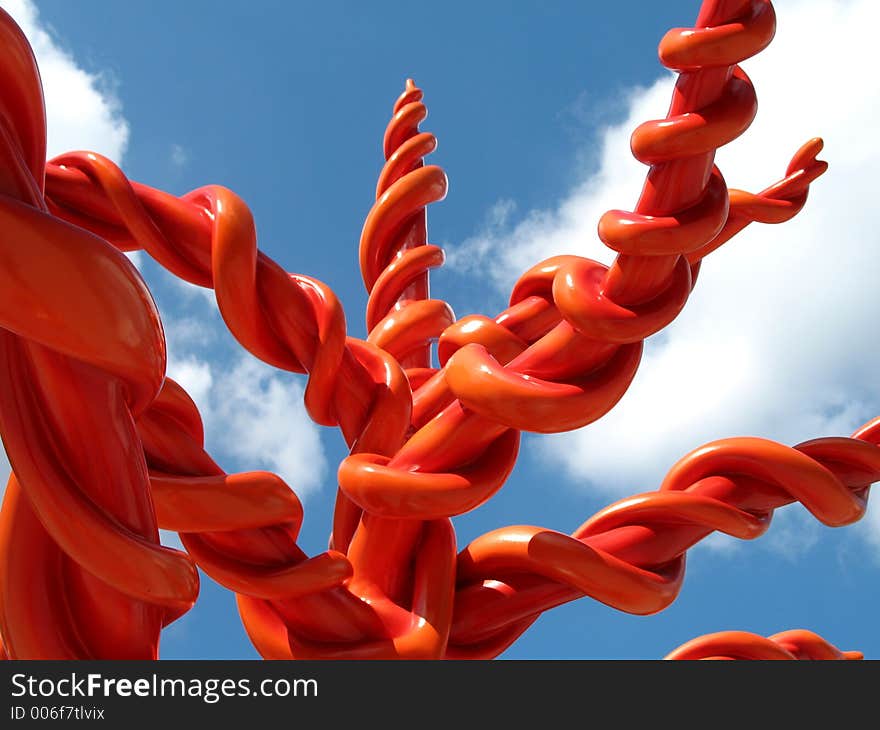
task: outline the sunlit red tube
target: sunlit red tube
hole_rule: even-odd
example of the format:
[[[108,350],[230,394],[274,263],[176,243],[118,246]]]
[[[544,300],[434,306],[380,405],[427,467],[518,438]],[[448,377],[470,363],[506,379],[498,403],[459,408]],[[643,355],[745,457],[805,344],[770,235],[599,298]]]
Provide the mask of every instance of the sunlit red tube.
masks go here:
[[[858,651],[842,651],[814,632],[801,629],[796,629],[779,633],[766,638],[757,634],[741,631],[726,631],[709,634],[691,640],[669,653],[664,659],[671,660],[715,660],[719,659],[736,660],[860,660],[865,657]]]
[[[676,598],[683,576],[685,550],[717,529],[742,539],[751,539],[765,532],[774,509],[797,500],[826,525],[849,524],[863,515],[869,485],[880,478],[880,422],[877,418],[857,431],[852,438],[820,438],[791,448],[761,439],[728,439],[706,445],[686,456],[669,472],[659,491],[621,500],[584,523],[572,536],[532,527],[504,528],[477,539],[460,553],[456,612],[450,642],[450,655],[470,656],[469,644],[479,654],[482,644],[491,645],[493,651],[503,650],[542,611],[589,593],[599,600],[631,613],[654,613]],[[602,570],[603,582],[598,586],[587,585]]]
[[[681,71],[667,118],[673,119],[680,115],[696,112],[717,103],[729,87],[735,64],[760,51],[771,41],[775,31],[775,17],[771,3],[760,0],[708,0],[702,3],[694,29],[675,29],[668,32],[660,44],[659,55],[664,65]],[[644,215],[666,215],[694,205],[703,195],[712,167],[715,148],[735,137],[747,127],[754,115],[754,111],[741,116],[739,127],[731,130],[723,123],[703,131],[703,137],[715,137],[708,145],[701,140],[702,153],[696,155],[684,154],[674,148],[668,150],[666,159],[653,164],[635,212]],[[658,260],[621,256],[607,275],[607,294],[623,303],[639,303],[657,291],[674,266],[675,257]],[[632,141],[635,152],[643,145],[639,136],[683,137],[678,128],[648,122],[637,130]],[[748,107],[753,101],[742,99]]]
[[[20,30],[6,13],[0,10],[0,105],[4,122],[0,138],[0,215],[5,233],[0,268],[4,276],[0,320],[0,429],[13,470],[0,514],[0,632],[8,658],[156,658],[160,628],[194,604],[198,589],[197,572],[186,554],[160,547],[145,463],[134,421],[156,396],[164,374],[165,344],[155,306],[138,273],[126,258],[102,240],[47,214],[42,188],[45,157],[45,121],[40,81],[31,49]]]
[[[446,196],[446,176],[439,167],[424,164],[422,158],[436,148],[436,137],[418,129],[427,114],[420,91],[410,79],[395,105],[384,138],[385,163],[377,183],[376,202],[366,217],[360,243],[360,266],[369,295],[367,310],[368,341],[392,355],[406,370],[417,369],[426,373],[430,370],[429,344],[455,319],[446,302],[429,299],[427,269],[442,263],[442,250],[427,244],[426,206]],[[334,542],[346,545],[355,573],[354,583],[366,581],[397,603],[406,604],[405,588],[411,581],[406,569],[427,528],[421,521],[444,518],[479,505],[500,487],[512,467],[516,451],[516,438],[505,441],[508,467],[499,470],[490,458],[488,468],[465,469],[449,475],[447,484],[440,475],[419,475],[388,464],[395,450],[388,444],[377,445],[368,456],[356,452],[368,452],[369,444],[359,442],[352,457],[341,465],[335,524],[344,519],[350,525],[359,517],[357,529],[340,536],[334,528]],[[443,653],[447,628],[430,641],[443,640],[433,651]],[[413,491],[413,481],[425,486]],[[401,644],[394,651],[411,649]],[[307,644],[299,641],[300,653]],[[384,478],[370,479],[379,472]],[[390,486],[401,480],[406,484]]]

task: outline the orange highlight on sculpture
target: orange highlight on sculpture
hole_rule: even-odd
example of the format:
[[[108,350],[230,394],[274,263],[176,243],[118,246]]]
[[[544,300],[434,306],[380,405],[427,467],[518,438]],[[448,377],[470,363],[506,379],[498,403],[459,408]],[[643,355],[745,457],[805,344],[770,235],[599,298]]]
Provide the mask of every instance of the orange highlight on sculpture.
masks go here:
[[[666,660],[860,660],[864,658],[860,651],[841,651],[817,634],[804,630],[789,630],[766,638],[756,634],[740,631],[727,631],[705,635],[689,641],[666,656]]]
[[[774,9],[768,0],[705,0],[693,28],[671,30],[660,43],[661,63],[679,74],[668,116],[639,126],[632,137],[632,153],[650,168],[634,211],[608,210],[598,223],[598,236],[618,256],[610,267],[578,256],[555,256],[527,270],[513,288],[508,309],[495,316],[456,317],[447,303],[429,295],[428,271],[444,262],[443,250],[428,240],[427,207],[448,193],[444,170],[425,161],[438,141],[420,126],[427,116],[422,90],[408,79],[383,138],[385,162],[361,236],[358,259],[368,297],[366,341],[348,336],[345,315],[335,293],[316,279],[288,272],[258,249],[253,215],[235,192],[211,185],[178,197],[130,180],[112,161],[90,152],[72,152],[46,162],[43,100],[36,63],[24,35],[4,12],[0,18],[0,226],[11,233],[0,242],[0,430],[13,469],[0,516],[0,636],[8,658],[157,658],[160,630],[194,605],[198,594],[197,566],[236,595],[241,618],[256,648],[264,658],[495,658],[545,611],[585,595],[632,614],[653,614],[671,604],[682,587],[686,550],[716,530],[745,540],[763,535],[775,509],[797,500],[827,526],[849,525],[863,515],[870,485],[880,477],[880,418],[846,438],[821,438],[790,447],[758,438],[729,438],[699,447],[673,467],[657,490],[619,501],[596,514],[571,535],[533,526],[501,527],[458,549],[451,518],[477,508],[504,486],[517,458],[521,432],[553,433],[586,426],[614,408],[636,375],[644,341],[678,317],[696,283],[701,260],[752,222],[783,223],[804,208],[810,184],[826,170],[818,138],[798,149],[782,179],[756,194],[727,189],[714,152],[746,131],[757,113],[756,91],[739,63],[766,48],[776,31]],[[311,558],[296,544],[304,513],[295,493],[276,475],[261,471],[227,475],[205,450],[201,415],[185,391],[165,374],[165,343],[156,306],[139,273],[121,252],[141,249],[177,277],[214,291],[223,320],[242,347],[274,368],[308,375],[304,406],[315,423],[340,429],[352,453],[342,461],[329,548]],[[675,651],[668,658],[855,658],[803,630],[765,638],[736,631],[699,638]],[[180,532],[185,553],[160,546],[159,527]]]

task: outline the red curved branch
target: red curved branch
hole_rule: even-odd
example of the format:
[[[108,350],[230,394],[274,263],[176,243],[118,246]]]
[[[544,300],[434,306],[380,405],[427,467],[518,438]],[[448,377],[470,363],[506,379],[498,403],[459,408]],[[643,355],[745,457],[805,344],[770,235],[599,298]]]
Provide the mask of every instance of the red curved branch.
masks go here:
[[[841,651],[817,634],[806,630],[789,630],[766,638],[756,634],[740,631],[727,631],[705,635],[694,639],[677,648],[664,658],[668,660],[702,660],[706,659],[753,660],[860,660],[864,658],[860,651]]]
[[[4,276],[0,316],[0,427],[12,470],[0,516],[0,634],[8,657],[156,659],[160,628],[194,604],[198,590],[197,571],[186,554],[160,546],[145,461],[134,423],[159,391],[165,369],[165,344],[156,309],[142,280],[125,256],[96,236],[59,220],[47,211],[42,192],[45,136],[41,89],[35,61],[24,35],[5,13],[0,13],[0,225],[5,233],[0,244],[0,268]]]
[[[774,509],[798,501],[827,526],[851,524],[864,514],[869,486],[880,478],[880,417],[858,430],[851,438],[821,438],[790,447],[758,438],[733,438],[710,443],[686,455],[668,473],[659,490],[626,498],[597,513],[571,535],[535,527],[519,526],[496,530],[474,540],[459,555],[455,618],[450,639],[449,655],[460,658],[481,658],[499,654],[546,609],[586,595],[621,610],[636,614],[650,614],[665,609],[678,595],[684,576],[686,550],[716,530],[741,539],[753,539],[767,531]]]

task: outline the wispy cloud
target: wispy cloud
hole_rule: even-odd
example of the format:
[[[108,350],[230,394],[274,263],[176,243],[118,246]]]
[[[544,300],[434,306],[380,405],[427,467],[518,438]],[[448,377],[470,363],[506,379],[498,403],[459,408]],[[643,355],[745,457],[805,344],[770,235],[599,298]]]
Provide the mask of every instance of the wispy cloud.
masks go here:
[[[129,137],[129,127],[115,93],[115,79],[109,70],[87,71],[65,48],[52,29],[40,21],[37,9],[31,0],[3,0],[2,7],[16,20],[31,44],[41,73],[47,114],[48,156],[51,157],[70,150],[89,150],[98,152],[118,162],[122,159]]]
[[[279,371],[260,362],[233,342],[215,313],[208,310],[208,306],[200,306],[198,317],[176,317],[171,313],[165,313],[165,329],[169,355],[168,374],[184,387],[198,406],[204,422],[208,450],[228,470],[269,470],[281,475],[301,498],[319,488],[328,470],[318,428],[309,418],[304,408],[302,376]]]
[[[179,144],[171,144],[170,158],[173,165],[178,168],[182,168],[189,162],[190,156],[186,148],[185,148]]]
[[[874,30],[880,22],[880,6],[870,0],[819,2],[795,1],[777,4],[778,33],[768,50],[744,64],[757,89],[760,109],[752,128],[719,155],[718,163],[730,186],[757,190],[781,176],[792,152],[809,137],[823,135],[831,170],[815,184],[807,209],[796,219],[780,226],[753,226],[706,260],[697,287],[684,313],[666,332],[648,342],[642,367],[630,391],[607,417],[579,431],[541,440],[546,461],[586,488],[614,496],[655,488],[665,472],[679,457],[711,438],[755,434],[789,443],[825,434],[846,434],[880,411],[880,381],[875,377],[880,345],[875,335],[880,296],[875,274],[880,268],[880,237],[874,215],[880,149],[875,140],[876,119],[880,116],[880,85],[856,78],[874,67]],[[497,286],[507,292],[518,274],[545,256],[572,252],[608,263],[613,256],[596,238],[596,223],[604,209],[634,205],[646,170],[629,156],[629,134],[639,122],[666,114],[673,78],[665,73],[653,85],[625,94],[626,120],[601,130],[595,138],[597,166],[552,208],[515,215],[515,202],[502,200],[487,216],[487,225],[449,257],[460,270],[489,271]],[[489,257],[504,249],[503,260]]]
[[[864,518],[858,527],[862,535],[867,542],[876,548],[875,557],[880,562],[880,505],[875,494],[875,498],[869,501],[867,511]]]
[[[765,550],[792,562],[796,562],[818,544],[825,529],[808,511],[796,505],[789,505],[774,512],[769,531],[757,541],[756,546],[748,546],[745,541],[720,533],[714,533],[696,545],[692,550],[707,551],[725,556],[732,556],[740,553],[743,549],[754,550]]]

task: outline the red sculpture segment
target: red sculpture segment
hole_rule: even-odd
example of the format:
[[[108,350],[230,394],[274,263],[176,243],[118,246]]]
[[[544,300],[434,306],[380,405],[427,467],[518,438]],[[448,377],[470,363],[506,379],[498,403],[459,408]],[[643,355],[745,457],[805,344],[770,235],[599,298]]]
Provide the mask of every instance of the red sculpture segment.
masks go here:
[[[735,631],[720,632],[699,637],[684,644],[666,656],[667,660],[716,660],[720,659],[739,660],[860,660],[864,658],[860,651],[841,651],[818,635],[807,630],[789,630],[766,638],[749,632]]]

